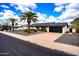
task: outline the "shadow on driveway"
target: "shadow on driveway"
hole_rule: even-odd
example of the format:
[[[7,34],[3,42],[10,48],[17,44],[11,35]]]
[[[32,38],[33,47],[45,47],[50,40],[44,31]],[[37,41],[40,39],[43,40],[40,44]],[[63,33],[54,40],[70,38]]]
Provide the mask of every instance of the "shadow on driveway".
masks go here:
[[[73,55],[62,51],[56,50],[54,48],[54,50],[40,46],[36,44],[26,41],[24,41],[20,39],[15,38],[7,35],[3,34],[0,33],[0,55],[3,56],[75,56]]]

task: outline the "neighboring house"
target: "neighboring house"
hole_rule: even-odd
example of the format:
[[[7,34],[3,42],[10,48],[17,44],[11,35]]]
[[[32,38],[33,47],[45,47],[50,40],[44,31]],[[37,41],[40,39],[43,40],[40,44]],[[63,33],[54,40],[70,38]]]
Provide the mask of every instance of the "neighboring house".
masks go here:
[[[66,23],[38,23],[36,24],[31,24],[31,28],[34,29],[38,29],[36,28],[42,29],[46,29],[47,32],[55,32],[62,33],[66,33],[68,30],[68,24]]]
[[[21,26],[16,26],[15,30],[23,30],[27,29],[27,26],[25,25],[19,25]]]
[[[70,34],[71,33],[76,33],[76,28],[71,27],[73,26],[68,26]]]

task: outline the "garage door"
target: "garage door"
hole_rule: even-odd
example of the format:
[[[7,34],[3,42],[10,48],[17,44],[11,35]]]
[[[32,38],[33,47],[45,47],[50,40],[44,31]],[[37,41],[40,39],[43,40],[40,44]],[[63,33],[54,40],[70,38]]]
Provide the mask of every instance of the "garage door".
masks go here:
[[[55,32],[62,33],[62,27],[49,27],[49,32]]]

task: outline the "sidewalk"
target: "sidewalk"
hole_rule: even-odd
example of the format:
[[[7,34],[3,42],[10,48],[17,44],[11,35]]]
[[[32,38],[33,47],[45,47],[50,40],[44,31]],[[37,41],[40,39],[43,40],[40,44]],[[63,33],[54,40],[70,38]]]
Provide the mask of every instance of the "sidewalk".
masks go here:
[[[64,51],[75,55],[79,55],[79,47],[74,46],[60,43],[54,42],[56,39],[62,35],[64,34],[58,33],[43,33],[35,35],[28,36],[18,35],[20,34],[15,34],[7,32],[0,32],[1,33],[14,37],[15,37],[22,40],[31,42],[36,44],[39,45],[52,49],[56,49]]]

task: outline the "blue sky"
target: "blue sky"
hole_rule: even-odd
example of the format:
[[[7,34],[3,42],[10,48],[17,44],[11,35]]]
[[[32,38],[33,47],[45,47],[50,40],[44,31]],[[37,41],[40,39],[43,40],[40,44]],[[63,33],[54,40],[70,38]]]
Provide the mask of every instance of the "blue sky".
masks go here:
[[[33,11],[37,12],[44,13],[48,15],[48,16],[52,15],[54,16],[58,16],[62,13],[60,12],[53,11],[56,6],[55,7],[54,3],[36,3],[36,4],[38,7]],[[14,9],[14,7],[9,4],[11,3],[0,3],[0,13],[1,12],[5,10],[11,10],[18,14],[19,13],[22,11],[17,11],[15,7]],[[9,7],[10,8],[2,7],[1,5],[4,5]],[[15,5],[16,7],[18,6],[16,5]],[[30,7],[29,9],[31,9]]]
[[[39,4],[39,2],[37,5],[38,7],[36,11],[39,12],[47,14],[49,17],[50,15],[57,16],[61,14],[59,12],[57,15],[57,12],[53,11],[56,6],[54,4],[48,3],[43,3]]]
[[[6,22],[5,18],[6,19],[13,17],[19,20],[20,19],[19,16],[20,14],[27,11],[31,11],[37,14],[38,15],[38,19],[39,21],[38,20],[39,23],[44,22],[69,22],[73,20],[77,15],[79,15],[78,9],[79,11],[79,5],[78,7],[79,3],[35,3],[21,4],[6,3],[0,3],[0,23],[5,23]]]

